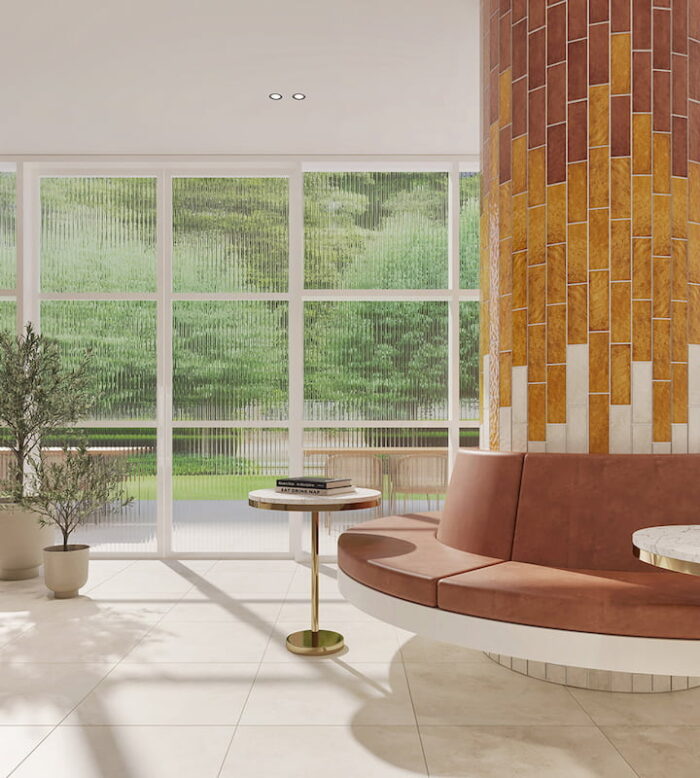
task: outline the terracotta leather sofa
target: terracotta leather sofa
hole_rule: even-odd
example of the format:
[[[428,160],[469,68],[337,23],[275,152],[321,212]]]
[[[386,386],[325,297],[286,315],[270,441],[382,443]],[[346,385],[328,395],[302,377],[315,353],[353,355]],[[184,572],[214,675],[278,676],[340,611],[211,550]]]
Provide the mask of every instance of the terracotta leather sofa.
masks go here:
[[[385,517],[357,525],[339,536],[338,562],[343,572],[363,585],[404,600],[480,618],[565,630],[640,637],[700,639],[700,578],[650,567],[633,556],[631,532],[646,526],[700,523],[700,455],[611,455],[531,454],[459,451],[442,512]]]

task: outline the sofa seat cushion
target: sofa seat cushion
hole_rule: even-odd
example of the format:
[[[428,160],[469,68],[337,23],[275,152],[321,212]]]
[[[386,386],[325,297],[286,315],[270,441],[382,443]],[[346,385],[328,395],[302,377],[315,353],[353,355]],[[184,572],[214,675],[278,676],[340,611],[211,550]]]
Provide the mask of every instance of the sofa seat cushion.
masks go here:
[[[438,606],[443,609],[477,617],[558,629],[618,635],[661,638],[700,639],[700,581],[691,576],[660,570],[645,572],[572,569],[554,568],[518,562],[507,562],[441,580],[438,587]]]
[[[444,577],[498,563],[502,560],[461,551],[440,543],[435,537],[438,518],[414,513],[408,516],[392,516],[374,520],[352,528],[341,535],[338,544],[338,563],[341,570],[356,581],[387,594],[428,606],[437,606],[437,581]]]

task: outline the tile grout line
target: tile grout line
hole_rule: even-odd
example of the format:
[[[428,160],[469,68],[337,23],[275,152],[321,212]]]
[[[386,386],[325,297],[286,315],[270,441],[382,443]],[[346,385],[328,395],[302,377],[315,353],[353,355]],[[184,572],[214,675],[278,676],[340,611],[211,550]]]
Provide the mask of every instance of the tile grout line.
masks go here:
[[[406,663],[404,660],[403,651],[398,632],[396,632],[396,627],[394,627],[395,634],[399,645],[399,654],[401,658],[401,665],[403,670],[414,719],[415,727],[417,733],[423,759],[425,770],[425,775],[429,777],[430,773],[422,735],[421,729],[418,722],[417,715],[410,682],[408,674],[406,670]]]

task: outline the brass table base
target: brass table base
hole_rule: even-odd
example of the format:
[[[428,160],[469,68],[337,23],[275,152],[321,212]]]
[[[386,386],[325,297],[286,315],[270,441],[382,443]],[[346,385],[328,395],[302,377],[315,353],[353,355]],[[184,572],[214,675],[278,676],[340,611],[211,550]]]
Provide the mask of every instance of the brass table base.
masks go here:
[[[328,630],[319,630],[315,632],[311,630],[304,630],[292,633],[286,638],[286,646],[289,651],[296,654],[321,656],[334,653],[341,650],[344,646],[344,640],[343,635],[337,632]]]

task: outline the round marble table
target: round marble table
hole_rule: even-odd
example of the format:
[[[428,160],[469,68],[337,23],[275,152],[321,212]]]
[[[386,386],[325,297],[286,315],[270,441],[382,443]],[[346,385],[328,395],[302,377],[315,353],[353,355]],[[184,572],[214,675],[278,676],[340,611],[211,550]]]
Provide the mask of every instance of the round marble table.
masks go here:
[[[640,529],[633,533],[632,540],[634,553],[642,561],[662,568],[684,573],[700,576],[700,525],[670,525]]]
[[[378,506],[381,502],[381,491],[357,487],[351,492],[329,496],[286,493],[277,492],[274,488],[251,491],[248,496],[250,506],[269,510],[302,511],[311,513],[311,629],[294,632],[287,637],[286,645],[288,650],[295,654],[320,655],[335,653],[344,647],[344,638],[339,632],[319,629],[319,597],[318,593],[319,571],[318,549],[319,543],[319,512],[365,509]]]

